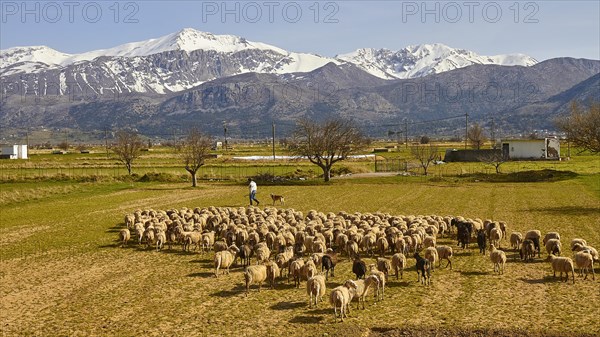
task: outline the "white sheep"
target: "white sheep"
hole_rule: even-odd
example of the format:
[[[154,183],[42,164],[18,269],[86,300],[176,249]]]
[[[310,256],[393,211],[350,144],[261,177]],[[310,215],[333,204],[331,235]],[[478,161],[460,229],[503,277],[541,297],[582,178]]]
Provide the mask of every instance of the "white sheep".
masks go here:
[[[217,252],[214,259],[215,272],[215,276],[218,277],[218,272],[220,268],[226,268],[226,273],[229,274],[229,268],[234,261],[236,256],[239,252],[239,250],[234,244],[228,248],[228,250]]]
[[[425,249],[424,256],[425,259],[429,260],[432,272],[434,271],[434,267],[435,263],[439,261],[439,258],[438,253],[435,247],[429,247]]]
[[[574,238],[576,239],[572,239],[571,244],[570,246],[572,251],[576,251],[575,250],[574,248],[576,244],[578,244],[582,246],[587,246],[587,241],[584,239],[578,238]]]
[[[499,227],[495,227],[491,229],[489,234],[490,244],[492,244],[497,247],[500,248],[500,241],[501,241],[503,237],[503,233],[501,229]]]
[[[274,262],[271,261],[266,264],[267,270],[267,279],[269,282],[270,288],[273,289],[275,285],[277,276],[278,277],[280,277],[281,272],[279,266]]]
[[[588,252],[585,251],[575,252],[574,259],[575,264],[579,270],[579,275],[582,277],[585,271],[585,276],[584,280],[587,279],[587,275],[590,269],[593,276],[593,280],[595,280],[594,261],[592,255]]]
[[[346,315],[350,313],[350,309],[349,304],[356,294],[356,288],[350,285],[350,288],[343,285],[335,288],[331,292],[329,300],[330,304],[334,306],[334,320],[337,321],[338,314],[337,313],[338,307],[340,310],[340,316],[342,323],[344,318],[349,316]]]
[[[370,275],[364,279],[354,280],[347,280],[344,285],[349,288],[353,287],[356,289],[357,305],[357,309],[361,308],[360,307],[360,303],[362,302],[362,308],[365,309],[365,299],[367,295],[370,288],[375,287],[377,293],[377,288],[379,288],[379,278],[375,275]]]
[[[549,238],[551,239],[546,240],[545,245],[546,250],[548,255],[553,254],[559,256],[561,255],[562,249],[561,243],[559,239],[553,238]]]
[[[450,266],[450,269],[452,269],[452,265],[451,258],[453,255],[453,251],[452,247],[444,245],[443,245],[435,247],[437,251],[438,257],[439,265],[441,268],[441,260],[445,258],[448,262],[446,266],[446,267]]]
[[[384,298],[385,285],[386,281],[386,276],[384,272],[377,269],[377,267],[375,264],[371,264],[370,266],[369,264],[371,275],[377,276],[379,283],[379,288],[378,286],[376,293],[375,291],[375,296],[376,300],[380,300],[379,299],[383,300]]]
[[[403,278],[403,272],[406,266],[406,258],[404,254],[400,253],[397,253],[392,256],[391,261],[391,267],[395,272],[396,279],[398,279],[399,270],[400,272],[400,278]]]
[[[560,240],[560,234],[557,232],[549,232],[547,233],[546,233],[542,242],[543,245],[546,246],[546,243],[551,239],[555,239]]]
[[[291,275],[294,280],[294,286],[298,288],[299,288],[301,279],[301,275],[302,269],[304,265],[304,261],[300,258],[295,260],[290,261],[288,269],[288,283],[289,281],[289,275],[290,277]]]
[[[131,237],[129,229],[125,228],[126,229],[121,229],[119,233],[119,242],[121,242],[121,247],[126,246]]]
[[[313,301],[313,295],[314,297],[314,304],[316,308],[320,300],[321,302],[324,295],[326,290],[326,284],[324,275],[316,275],[308,279],[307,284],[307,293],[309,296],[309,307],[312,307]]]
[[[156,239],[156,250],[158,251],[162,250],[167,239],[165,231],[161,230],[163,229],[158,229],[160,230],[157,230],[155,235]]]
[[[568,257],[557,257],[551,254],[550,256],[550,260],[553,271],[553,276],[556,277],[557,270],[560,274],[560,278],[562,281],[562,274],[564,271],[566,275],[565,282],[568,281],[568,273],[571,272],[573,279],[573,284],[575,283],[574,274],[574,264],[572,259]]]
[[[258,284],[258,289],[259,293],[263,282],[267,280],[267,267],[264,265],[255,265],[251,266],[245,267],[244,276],[246,288],[246,298],[249,292],[249,288],[251,284]]]
[[[595,248],[591,246],[581,245],[580,243],[576,243],[575,245],[574,243],[572,250],[577,252],[584,251],[590,253],[592,256],[594,261],[598,261],[599,260],[599,256],[598,252]]]
[[[511,248],[516,250],[520,249],[521,243],[523,240],[523,236],[521,233],[517,232],[512,232],[510,238],[510,240]]]
[[[504,266],[506,262],[506,255],[503,251],[496,249],[496,248],[492,243],[490,246],[490,257],[491,261],[494,265],[494,272],[496,272],[499,274],[503,274],[504,272]]]
[[[436,245],[436,237],[434,236],[426,236],[423,241],[423,247],[426,248],[431,247],[435,247]]]

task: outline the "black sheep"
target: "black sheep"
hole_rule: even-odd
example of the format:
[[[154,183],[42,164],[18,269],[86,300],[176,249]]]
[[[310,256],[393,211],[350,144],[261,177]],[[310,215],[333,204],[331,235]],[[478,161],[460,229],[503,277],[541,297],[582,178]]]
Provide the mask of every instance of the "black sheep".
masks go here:
[[[335,277],[334,274],[335,265],[337,264],[337,253],[330,252],[332,253],[330,253],[325,254],[322,258],[322,267],[321,271],[325,270],[326,278],[327,279],[328,279],[328,275],[330,269],[333,277]]]
[[[355,274],[357,279],[363,279],[367,271],[367,268],[365,262],[359,259],[361,258],[357,257],[356,260],[354,260],[352,268],[352,272]]]
[[[418,281],[420,281],[424,284],[427,283],[427,279],[429,279],[430,275],[430,261],[420,256],[418,252],[414,253],[415,254],[413,255],[416,260],[416,269],[418,277]]]
[[[485,255],[486,247],[486,238],[485,231],[482,229],[481,229],[477,231],[477,241],[479,249],[479,252]]]

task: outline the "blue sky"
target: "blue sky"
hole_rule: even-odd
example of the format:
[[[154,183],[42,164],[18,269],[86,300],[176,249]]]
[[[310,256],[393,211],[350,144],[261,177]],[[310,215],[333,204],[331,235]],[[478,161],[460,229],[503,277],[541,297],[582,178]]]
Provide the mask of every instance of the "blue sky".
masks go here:
[[[426,1],[151,1],[12,1],[0,0],[0,48],[4,49],[16,46],[45,45],[66,53],[75,53],[111,47],[125,43],[159,37],[188,27],[217,34],[231,34],[298,52],[307,52],[330,56],[365,47],[399,49],[409,45],[425,43],[443,43],[452,47],[471,50],[482,55],[523,53],[540,60],[563,56],[600,59],[600,1]]]

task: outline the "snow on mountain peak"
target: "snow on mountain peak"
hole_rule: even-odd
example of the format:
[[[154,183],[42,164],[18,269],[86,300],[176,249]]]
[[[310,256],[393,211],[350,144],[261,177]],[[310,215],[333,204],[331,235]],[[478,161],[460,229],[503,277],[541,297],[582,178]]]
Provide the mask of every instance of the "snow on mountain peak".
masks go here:
[[[353,63],[374,75],[386,79],[401,79],[419,77],[464,67],[475,64],[494,64],[512,66],[516,65],[529,66],[536,64],[537,60],[522,54],[516,54],[489,56],[481,56],[471,51],[452,48],[440,43],[411,45],[397,51],[392,51],[388,49],[359,49],[353,52],[336,56],[337,59]]]

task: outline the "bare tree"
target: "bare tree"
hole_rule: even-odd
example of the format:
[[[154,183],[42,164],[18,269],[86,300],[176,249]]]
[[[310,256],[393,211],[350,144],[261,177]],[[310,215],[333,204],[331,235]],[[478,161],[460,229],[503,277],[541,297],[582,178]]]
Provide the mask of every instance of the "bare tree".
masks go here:
[[[558,127],[567,134],[567,138],[577,146],[584,150],[587,150],[595,154],[600,154],[600,102],[592,102],[588,110],[582,109],[577,102],[573,101],[571,104],[571,115],[567,117],[559,118],[555,122]]]
[[[506,160],[506,159],[502,152],[498,150],[499,151],[491,151],[480,155],[479,158],[480,161],[485,163],[486,164],[494,166],[497,174],[501,173],[500,172],[500,166],[507,161]]]
[[[197,186],[197,171],[203,166],[211,148],[213,141],[211,137],[202,133],[195,128],[189,130],[188,134],[181,147],[181,156],[185,165],[185,169],[191,176],[193,188]]]
[[[370,142],[352,122],[341,118],[337,118],[321,123],[307,119],[301,119],[296,122],[296,126],[293,134],[293,138],[290,142],[290,149],[293,154],[300,156],[307,157],[309,161],[318,166],[323,170],[323,178],[325,182],[329,181],[331,176],[331,168],[336,162],[344,160],[350,155],[365,147]]]
[[[467,132],[467,136],[469,141],[470,142],[472,147],[478,150],[480,149],[487,139],[484,134],[484,130],[483,129],[478,123],[476,123],[470,127]]]
[[[112,147],[113,152],[118,156],[119,161],[125,164],[129,175],[131,175],[132,164],[134,160],[138,158],[141,154],[141,150],[143,147],[143,143],[140,137],[137,132],[130,130],[119,130],[116,134],[116,143]]]
[[[432,145],[422,146],[415,145],[411,147],[411,153],[415,159],[417,159],[424,171],[424,175],[427,175],[428,168],[432,162],[436,160],[439,156],[439,152],[437,147]]]

